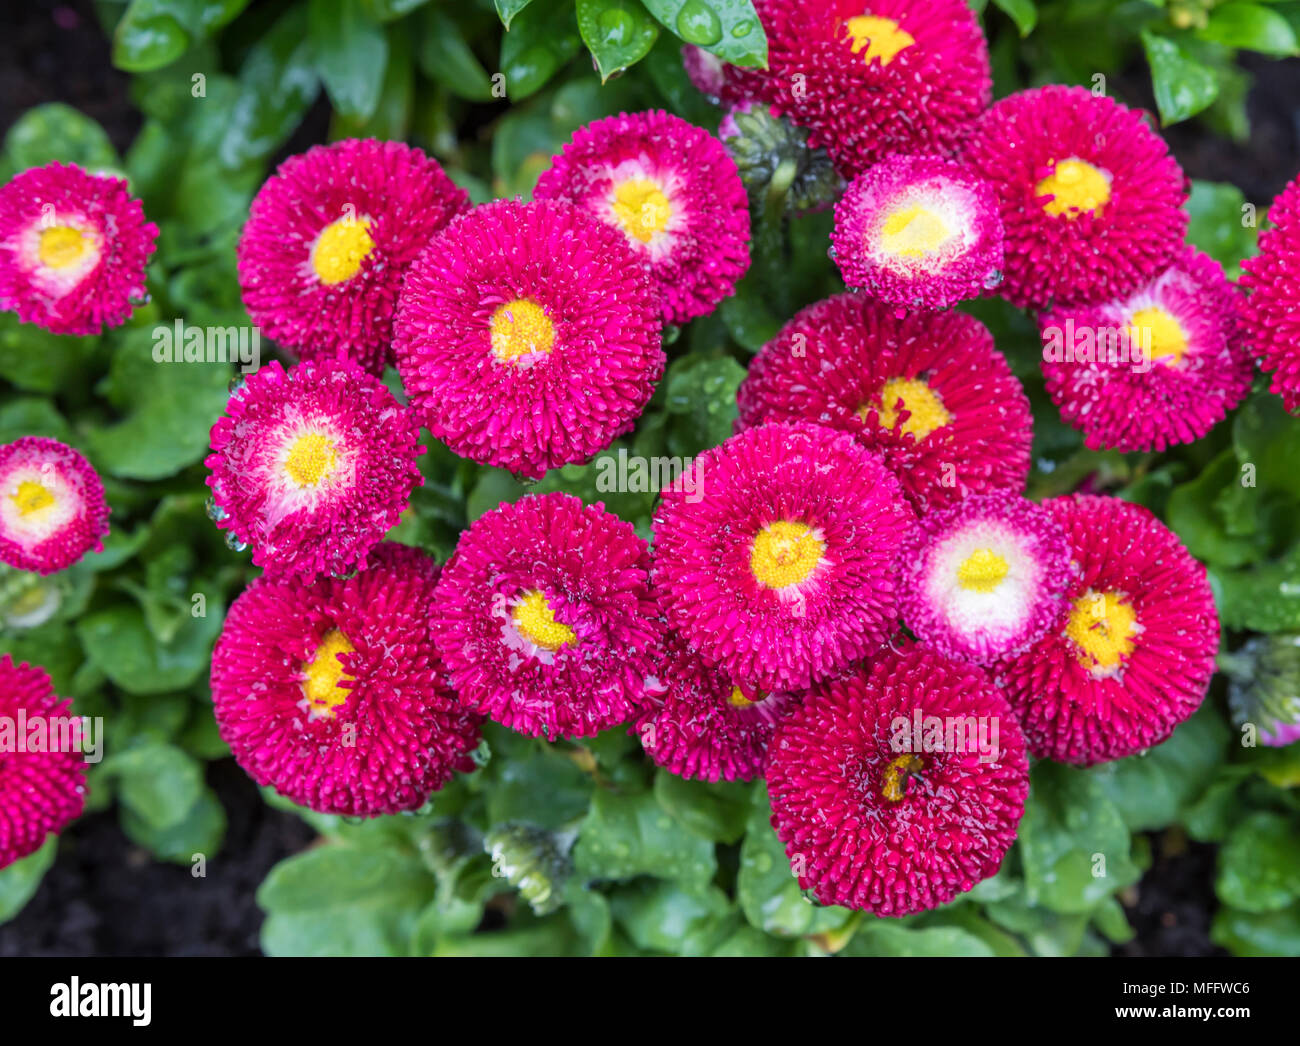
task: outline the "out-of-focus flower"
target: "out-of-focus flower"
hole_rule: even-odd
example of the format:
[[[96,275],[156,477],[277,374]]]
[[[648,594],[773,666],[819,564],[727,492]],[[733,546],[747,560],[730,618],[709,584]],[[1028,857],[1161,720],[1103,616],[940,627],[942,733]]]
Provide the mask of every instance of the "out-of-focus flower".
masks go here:
[[[0,560],[13,567],[46,575],[66,569],[92,550],[103,549],[102,538],[109,532],[108,509],[101,480],[80,452],[50,438],[27,436],[0,447]]]
[[[1219,666],[1229,678],[1228,696],[1234,719],[1239,725],[1254,724],[1260,743],[1280,748],[1300,740],[1300,632],[1279,632],[1250,637],[1236,652],[1219,654]]]
[[[1259,254],[1243,260],[1240,286],[1250,293],[1243,311],[1248,338],[1264,370],[1272,373],[1271,391],[1282,396],[1287,409],[1293,411],[1300,407],[1300,179],[1298,175],[1274,201],[1268,213],[1271,228],[1259,233]]]

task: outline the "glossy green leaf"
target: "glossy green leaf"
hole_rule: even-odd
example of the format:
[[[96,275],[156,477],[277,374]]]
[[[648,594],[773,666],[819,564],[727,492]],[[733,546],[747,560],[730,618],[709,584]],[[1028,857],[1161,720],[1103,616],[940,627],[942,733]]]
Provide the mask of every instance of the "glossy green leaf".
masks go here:
[[[1141,36],[1151,70],[1153,88],[1162,124],[1168,125],[1180,122],[1207,108],[1218,96],[1219,84],[1212,71],[1190,56],[1169,38],[1144,30]]]
[[[595,794],[588,814],[582,825],[573,858],[580,874],[595,878],[617,880],[644,875],[699,884],[709,882],[717,868],[712,844],[686,830],[649,793],[618,795],[600,790]]]
[[[576,11],[579,30],[584,41],[593,54],[603,80],[607,80],[641,60],[653,46],[659,35],[659,26],[646,12],[641,0],[577,0]]]
[[[767,41],[765,32],[751,0],[644,0],[644,4],[654,18],[682,40],[700,47],[735,65],[755,67],[767,67]]]
[[[1295,55],[1300,51],[1295,30],[1281,13],[1259,3],[1231,2],[1213,8],[1209,13],[1207,24],[1197,34],[1203,39],[1227,46],[1246,49],[1273,55]]]
[[[365,14],[361,0],[310,0],[309,35],[316,69],[336,110],[344,117],[361,121],[369,119],[380,99],[388,57],[388,42],[383,28]]]
[[[190,37],[182,25],[168,9],[171,5],[164,0],[132,0],[114,33],[112,55],[113,62],[118,68],[131,72],[145,72],[168,65],[185,53],[190,43]]]

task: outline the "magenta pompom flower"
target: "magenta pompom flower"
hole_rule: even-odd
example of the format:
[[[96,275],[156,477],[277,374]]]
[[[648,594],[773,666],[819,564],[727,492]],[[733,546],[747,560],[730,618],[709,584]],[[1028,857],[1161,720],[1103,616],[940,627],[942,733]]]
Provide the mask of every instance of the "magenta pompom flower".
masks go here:
[[[641,712],[628,732],[637,737],[654,762],[678,776],[713,781],[750,780],[762,774],[766,766],[768,746],[778,721],[798,702],[797,696],[788,692],[768,692],[736,684],[725,673],[710,665],[673,637],[662,670],[662,691]]]
[[[914,519],[896,479],[882,462],[846,434],[811,424],[773,424],[751,429],[698,456],[690,485],[680,480],[664,493],[654,520],[654,580],[668,622],[692,648],[740,684],[767,691],[800,689],[879,649],[897,629],[896,555]]]
[[[422,451],[414,418],[379,381],[348,360],[322,359],[302,362],[286,372],[276,361],[258,369],[230,399],[225,413],[211,428],[211,455],[206,459],[218,526],[242,544],[253,547],[253,562],[272,574],[294,574],[307,581],[318,574],[345,574],[359,567],[406,507],[412,489],[423,481],[415,460]]]
[[[1035,755],[1081,766],[1121,758],[1160,743],[1201,704],[1214,669],[1219,636],[1217,612],[1204,567],[1191,557],[1175,535],[1146,508],[1114,498],[1075,494],[1043,503],[1065,531],[1076,570],[1066,594],[1068,609],[1058,625],[1032,646],[999,664],[997,672]]]
[[[1273,203],[1267,216],[1272,226],[1259,235],[1259,255],[1243,260],[1240,286],[1250,292],[1244,311],[1245,326],[1253,349],[1264,371],[1272,373],[1271,391],[1282,396],[1287,409],[1293,411],[1300,407],[1300,177],[1296,177]]]
[[[348,579],[322,578],[308,585],[294,578],[259,577],[233,602],[213,654],[211,684],[216,722],[238,763],[260,785],[269,785],[291,801],[320,812],[367,817],[418,809],[458,771],[474,769],[469,754],[479,742],[478,719],[461,707],[445,683],[435,647],[432,613],[438,567],[417,549],[386,542],[374,549],[364,569]]]
[[[77,166],[53,162],[43,167],[24,170],[0,189],[0,308],[16,312],[22,322],[34,323],[57,334],[91,335],[126,322],[135,303],[147,298],[145,268],[155,249],[158,226],[146,221],[141,202],[129,195],[125,179],[89,173]]]
[[[586,506],[568,494],[530,495],[484,514],[463,533],[438,585],[435,629],[438,646],[462,703],[521,733],[550,738],[588,736],[628,720],[656,687],[663,632],[648,584],[649,549],[630,525],[597,505]]]
[[[74,449],[49,438],[27,436],[0,447],[0,560],[15,568],[47,575],[70,567],[89,551],[103,549],[102,538],[109,532],[108,513],[102,482],[85,458]]]
[[[456,220],[434,241],[408,274],[396,327],[396,359],[409,400],[431,432],[459,455],[536,478],[552,467],[586,461],[634,426],[664,368],[657,300],[642,265],[623,234],[562,201],[526,203],[503,200],[481,206]]]
[[[1072,574],[1063,529],[1046,510],[1014,494],[1000,493],[968,497],[947,509],[923,517],[901,554],[903,620],[924,644],[949,657],[987,663],[1026,646],[1053,625],[1065,608],[1064,592]]]
[[[0,738],[8,731],[7,743],[0,748],[0,870],[39,849],[50,832],[59,833],[83,811],[86,794],[86,763],[81,751],[81,720],[72,715],[72,703],[57,696],[44,669],[17,662],[8,653],[0,654]]]
[[[656,111],[607,117],[580,128],[539,179],[534,197],[566,200],[621,232],[634,252],[642,259],[662,300],[665,321],[679,324],[712,311],[722,299],[730,296],[749,265],[750,220],[747,196],[735,164],[718,138],[670,113]]]
[[[825,146],[842,175],[851,179],[885,157],[898,152],[951,153],[968,132],[970,121],[988,106],[992,93],[988,48],[977,19],[966,0],[872,0],[866,12],[862,0],[772,0],[763,10],[769,45],[769,71],[763,82],[765,94],[779,113],[810,129],[809,146]]]
[[[805,420],[853,433],[866,447],[882,455],[919,512],[954,503],[969,494],[1005,489],[1021,492],[1029,470],[1032,421],[1028,399],[984,326],[971,316],[959,312],[903,313],[860,294],[847,294],[813,304],[798,313],[756,357],[738,391],[739,429],[769,421]]]
[[[1099,305],[1059,309],[1040,316],[1047,390],[1066,422],[1085,433],[1088,448],[1130,451],[1157,451],[1201,438],[1247,395],[1253,375],[1253,361],[1243,345],[1238,320],[1241,300],[1216,261],[1188,246],[1168,269],[1129,296]]]
[[[989,185],[958,163],[932,156],[894,156],[870,168],[852,182],[835,208],[834,257],[846,283],[888,303],[939,310],[977,296],[1001,282],[1002,229],[995,198]]]
[[[1052,85],[1016,93],[997,102],[978,122],[964,149],[964,160],[992,184],[999,200],[1006,241],[1003,296],[1019,307],[1096,303],[1126,296],[1164,269],[1181,249],[1189,218],[1182,207],[1187,194],[1186,179],[1162,138],[1146,123],[1143,114],[1081,87]]]
[[[772,821],[804,889],[811,889],[822,904],[836,904],[885,916],[901,916],[938,907],[996,873],[1017,832],[1029,786],[1024,737],[1009,706],[981,670],[912,645],[898,653],[890,651],[853,674],[819,685],[778,727],[771,744],[767,779],[773,810]]]
[[[285,161],[255,196],[238,247],[239,277],[247,312],[266,334],[304,359],[341,354],[377,375],[391,359],[392,326],[404,274],[428,241],[469,204],[468,195],[453,183],[435,160],[403,143],[362,138],[318,146]]]

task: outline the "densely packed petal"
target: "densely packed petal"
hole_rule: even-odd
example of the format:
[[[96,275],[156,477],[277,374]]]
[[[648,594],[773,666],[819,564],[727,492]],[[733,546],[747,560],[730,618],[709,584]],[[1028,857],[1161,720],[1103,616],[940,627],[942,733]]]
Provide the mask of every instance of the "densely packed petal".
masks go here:
[[[1272,373],[1271,391],[1282,396],[1288,411],[1300,408],[1300,177],[1296,177],[1274,201],[1268,213],[1271,227],[1259,234],[1259,254],[1243,260],[1239,285],[1250,293],[1244,311],[1245,326],[1250,343],[1264,370]]]
[[[76,450],[50,438],[27,436],[0,446],[0,561],[16,568],[46,575],[68,568],[91,550],[101,550],[108,531],[110,510],[106,502],[102,482],[86,459]]]

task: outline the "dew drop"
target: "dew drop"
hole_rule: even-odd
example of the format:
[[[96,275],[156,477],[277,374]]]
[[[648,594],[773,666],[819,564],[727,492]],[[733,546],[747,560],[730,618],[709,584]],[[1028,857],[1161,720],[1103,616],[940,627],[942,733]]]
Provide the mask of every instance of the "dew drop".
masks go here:
[[[680,10],[676,20],[677,32],[684,41],[701,46],[713,45],[721,39],[722,33],[721,21],[716,13],[701,0],[687,0]]]

